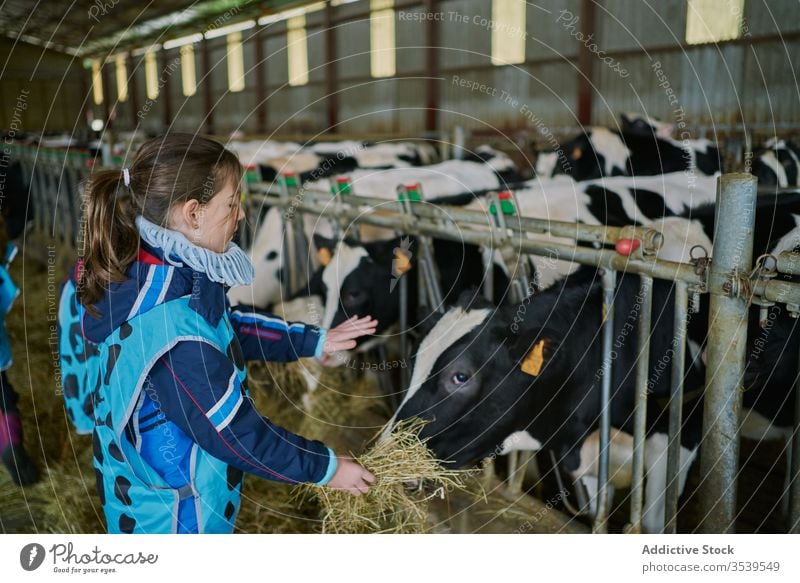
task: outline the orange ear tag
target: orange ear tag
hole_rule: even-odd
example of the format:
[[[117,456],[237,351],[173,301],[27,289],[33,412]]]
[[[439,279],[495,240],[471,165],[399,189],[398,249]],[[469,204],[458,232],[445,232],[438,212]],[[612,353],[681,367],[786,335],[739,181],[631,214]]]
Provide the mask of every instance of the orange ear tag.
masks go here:
[[[539,340],[526,356],[521,365],[521,371],[532,376],[538,376],[544,363],[543,349],[545,345],[545,340]]]
[[[332,255],[330,249],[326,248],[320,248],[317,253],[317,258],[320,265],[324,267],[328,265],[332,259]]]
[[[410,259],[406,253],[399,248],[394,248],[394,261],[393,265],[394,271],[398,274],[404,274],[408,272],[411,268],[411,263]]]
[[[581,158],[583,153],[581,149],[577,147],[573,149],[571,156],[572,161],[573,160],[577,160]]]

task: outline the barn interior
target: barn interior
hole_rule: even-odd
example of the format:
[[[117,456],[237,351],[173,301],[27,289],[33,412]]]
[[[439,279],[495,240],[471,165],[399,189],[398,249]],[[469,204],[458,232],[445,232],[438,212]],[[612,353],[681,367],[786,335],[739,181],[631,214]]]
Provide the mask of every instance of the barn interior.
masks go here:
[[[236,154],[242,164],[241,197],[244,215],[234,240],[251,255],[255,282],[229,292],[230,302],[327,329],[354,314],[384,320],[374,342],[360,343],[357,351],[290,362],[248,363],[248,389],[258,411],[274,422],[348,455],[364,455],[382,431],[449,370],[454,344],[478,359],[478,372],[514,362],[483,398],[471,396],[475,409],[494,403],[484,422],[469,410],[438,427],[467,391],[432,396],[418,412],[430,422],[429,445],[444,468],[468,469],[459,488],[400,484],[421,520],[392,515],[353,528],[360,532],[491,533],[698,532],[800,533],[800,460],[798,378],[798,286],[800,226],[800,23],[797,0],[386,0],[75,0],[72,4],[7,0],[0,7],[0,165],[0,203],[9,242],[19,251],[0,276],[20,290],[2,317],[14,363],[4,368],[5,400],[0,421],[0,533],[106,533],[91,429],[79,434],[68,403],[79,393],[62,369],[62,288],[85,251],[87,185],[95,173],[113,168],[127,188],[140,146],[174,132],[211,137]],[[485,301],[517,339],[551,297],[548,324],[572,358],[570,371],[599,371],[584,384],[561,379],[544,415],[523,409],[535,401],[508,397],[519,378],[538,381],[554,352],[537,335],[520,355],[485,328],[439,330],[466,292],[473,290],[472,314]],[[323,502],[286,485],[251,476],[244,483],[236,533],[311,533],[348,531],[326,519]],[[355,267],[339,272],[339,257],[362,246],[371,261],[388,258],[379,277],[355,282]],[[591,269],[595,312],[562,291]],[[644,309],[626,304],[620,289],[641,285]],[[467,432],[475,436],[455,452],[451,436]],[[541,417],[560,416],[557,430],[540,429]],[[663,498],[650,507],[658,478],[665,482]],[[653,452],[655,434],[670,437],[660,453]],[[422,372],[426,348],[439,359]],[[659,305],[659,282],[673,286]],[[673,341],[665,361],[656,347]],[[682,447],[693,456],[684,469]]]

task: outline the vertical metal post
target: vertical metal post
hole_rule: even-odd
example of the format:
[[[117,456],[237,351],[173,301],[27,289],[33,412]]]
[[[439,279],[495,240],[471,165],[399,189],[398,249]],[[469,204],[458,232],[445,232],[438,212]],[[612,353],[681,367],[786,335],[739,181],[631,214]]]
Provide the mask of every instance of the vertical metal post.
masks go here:
[[[481,250],[484,267],[484,273],[483,292],[484,298],[488,301],[493,301],[494,297],[494,248],[488,246],[481,249]]]
[[[582,125],[587,126],[591,124],[592,116],[593,77],[592,72],[594,60],[594,56],[584,42],[578,46],[578,93],[577,97],[578,113],[578,122]],[[595,32],[595,0],[582,0],[580,6],[580,29],[585,39]]]
[[[410,350],[408,332],[408,277],[401,277],[398,283],[399,289],[399,306],[400,350],[403,359],[410,359]],[[410,381],[409,370],[407,366],[400,368],[400,374],[401,386],[404,390],[408,388]],[[399,407],[399,402],[392,404]]]
[[[326,2],[324,13],[324,63],[326,94],[327,131],[331,133],[338,133],[338,112],[339,108],[338,93],[338,86],[339,82],[337,68],[338,63],[337,56],[336,34],[337,30],[333,15],[333,7],[330,2]]]
[[[678,476],[680,469],[680,461],[683,397],[683,387],[685,364],[688,304],[688,288],[686,282],[676,280],[675,285],[673,338],[668,430],[668,443],[664,522],[666,534],[675,534],[677,526],[678,499],[680,495]]]
[[[710,313],[701,467],[702,482],[701,487],[702,522],[699,528],[706,533],[734,533],[735,526],[739,437],[738,429],[742,397],[741,382],[745,364],[746,340],[748,308],[746,299],[738,296],[737,276],[749,273],[752,262],[753,231],[757,180],[750,174],[726,174],[721,177],[718,186],[712,260],[709,277]]]
[[[264,45],[266,41],[266,28],[262,27],[252,36],[252,42],[255,49],[255,62],[253,67],[253,71],[255,79],[255,94],[256,132],[262,134],[267,132],[267,106],[266,89],[267,61],[264,54]]]
[[[464,159],[466,137],[464,128],[461,126],[456,126],[453,130],[452,159]]]
[[[426,114],[425,129],[430,132],[434,132],[438,128],[439,122],[440,96],[439,85],[441,81],[439,77],[439,61],[441,50],[439,46],[439,35],[440,23],[432,18],[425,21],[425,56],[427,76],[426,87]],[[438,0],[425,0],[424,5],[425,11],[432,14],[438,11]]]
[[[650,345],[652,310],[653,279],[649,276],[641,275],[640,302],[637,325],[637,348],[636,393],[634,415],[632,470],[630,521],[627,531],[631,533],[640,533],[643,507],[644,479],[644,443],[646,436],[646,428],[648,385],[648,378],[650,370]]]
[[[603,352],[601,392],[600,399],[600,439],[597,512],[592,530],[597,533],[607,533],[607,525],[609,509],[608,491],[609,469],[610,419],[611,376],[612,370],[611,356],[613,341],[614,319],[614,299],[616,284],[616,271],[609,269],[603,269],[602,278],[603,300],[603,325],[602,346]]]
[[[789,507],[788,511],[789,527],[789,532],[793,534],[800,534],[800,375],[798,375],[794,389],[794,418],[793,435],[791,439],[791,454],[787,470],[790,471],[789,492]],[[798,360],[798,372],[800,372],[800,354]]]

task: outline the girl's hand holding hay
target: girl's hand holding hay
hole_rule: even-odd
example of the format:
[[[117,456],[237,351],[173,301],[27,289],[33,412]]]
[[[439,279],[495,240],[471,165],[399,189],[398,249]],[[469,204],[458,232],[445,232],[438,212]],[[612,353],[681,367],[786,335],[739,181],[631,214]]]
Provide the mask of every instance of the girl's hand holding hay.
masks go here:
[[[465,488],[463,478],[469,474],[470,470],[455,470],[444,468],[418,436],[424,422],[417,418],[404,422],[398,423],[388,435],[380,439],[370,450],[356,458],[360,465],[347,459],[350,464],[369,468],[369,475],[374,477],[374,484],[365,491],[363,496],[353,497],[326,487],[307,485],[300,491],[316,496],[322,508],[323,532],[344,533],[416,533],[428,531],[428,501],[433,497],[443,497],[449,490]],[[408,484],[424,484],[434,493],[426,492],[421,486],[409,491]]]
[[[339,490],[347,492],[355,496],[359,496],[368,492],[371,484],[375,483],[375,476],[352,459],[341,456],[337,456],[338,464],[336,471],[327,486],[335,490]]]

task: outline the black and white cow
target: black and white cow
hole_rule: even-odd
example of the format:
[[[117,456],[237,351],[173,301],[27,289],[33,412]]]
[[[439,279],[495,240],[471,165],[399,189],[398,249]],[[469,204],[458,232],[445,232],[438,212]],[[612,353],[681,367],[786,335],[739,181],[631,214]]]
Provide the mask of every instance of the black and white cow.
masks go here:
[[[654,134],[643,134],[639,132],[622,132],[602,127],[590,127],[561,147],[563,158],[559,159],[557,152],[542,152],[537,159],[537,175],[545,177],[566,174],[579,181],[589,180],[606,176],[644,176],[680,172],[694,172],[710,176],[721,170],[720,153],[716,145],[705,139],[680,141],[669,138],[661,138]]]
[[[399,142],[372,144],[349,141],[345,142],[324,142],[308,146],[286,157],[268,160],[259,164],[261,179],[268,182],[274,181],[281,173],[292,172],[298,175],[300,182],[304,183],[354,171],[358,169],[374,169],[407,168],[428,163],[436,158],[435,151],[427,144],[417,144],[409,142]]]
[[[496,452],[549,449],[576,480],[581,479],[592,498],[597,491],[597,440],[602,375],[602,289],[595,269],[583,269],[528,302],[499,309],[467,297],[436,321],[417,349],[410,385],[392,423],[418,416],[428,421],[421,434],[437,457],[459,467],[466,467]],[[640,309],[638,277],[620,274],[615,296],[614,347],[611,386],[612,462],[619,462],[611,471],[612,486],[629,486],[635,380],[637,323]],[[670,374],[658,368],[659,359],[672,348],[672,317],[666,313],[654,318],[651,339],[650,393],[645,461],[647,475],[643,528],[650,533],[663,530],[667,440],[667,414],[658,399],[669,394]],[[679,486],[682,490],[700,438],[701,411],[694,400],[687,403],[682,434]],[[654,306],[672,306],[672,287],[657,281],[654,286]],[[686,391],[703,385],[702,370],[687,358]]]
[[[800,186],[800,147],[790,141],[774,138],[766,143],[763,148],[755,153],[752,172],[758,179],[759,187],[774,186],[783,188],[796,186]]]

